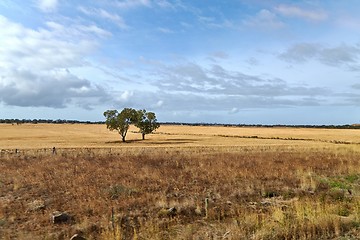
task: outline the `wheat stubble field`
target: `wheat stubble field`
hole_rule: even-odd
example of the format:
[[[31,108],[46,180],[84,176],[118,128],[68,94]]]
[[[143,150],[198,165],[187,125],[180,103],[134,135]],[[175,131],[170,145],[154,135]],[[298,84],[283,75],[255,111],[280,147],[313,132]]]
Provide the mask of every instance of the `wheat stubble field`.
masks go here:
[[[122,143],[118,134],[108,131],[104,125],[66,124],[25,124],[21,125],[1,124],[0,132],[0,239],[69,239],[76,233],[88,239],[360,239],[360,130],[338,129],[268,128],[178,126],[161,126],[155,134],[146,136],[146,141],[141,141],[141,135],[130,130],[127,137],[128,143]],[[66,213],[68,217],[63,223],[53,223],[50,218],[55,211]],[[56,147],[56,154],[52,153],[52,147]]]

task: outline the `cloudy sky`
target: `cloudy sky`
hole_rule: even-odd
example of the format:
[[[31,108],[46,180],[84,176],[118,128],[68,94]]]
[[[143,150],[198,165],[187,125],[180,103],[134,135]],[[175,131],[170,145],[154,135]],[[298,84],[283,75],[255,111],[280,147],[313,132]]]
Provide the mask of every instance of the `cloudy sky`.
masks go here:
[[[125,107],[143,108],[156,113],[159,121],[264,124],[348,124],[360,122],[360,0],[297,0],[132,0],[0,0],[0,118],[104,120],[102,113],[108,109],[121,109]]]

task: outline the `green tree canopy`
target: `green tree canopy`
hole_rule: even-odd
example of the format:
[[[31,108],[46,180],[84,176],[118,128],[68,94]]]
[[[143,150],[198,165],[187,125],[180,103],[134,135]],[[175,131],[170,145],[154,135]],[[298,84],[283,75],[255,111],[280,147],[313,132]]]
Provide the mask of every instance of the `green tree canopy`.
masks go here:
[[[147,112],[144,108],[143,110],[138,110],[137,113],[137,120],[135,124],[135,126],[139,128],[140,132],[142,134],[142,138],[144,141],[146,133],[147,134],[150,134],[158,128],[160,127],[160,125],[157,121],[155,113],[151,112]]]
[[[107,128],[111,131],[116,130],[121,135],[123,143],[124,142],[125,142],[126,135],[128,130],[131,123],[137,122],[137,117],[138,115],[136,110],[131,108],[124,108],[120,113],[116,110],[108,110],[104,112],[104,116],[106,117],[106,123],[105,121]]]

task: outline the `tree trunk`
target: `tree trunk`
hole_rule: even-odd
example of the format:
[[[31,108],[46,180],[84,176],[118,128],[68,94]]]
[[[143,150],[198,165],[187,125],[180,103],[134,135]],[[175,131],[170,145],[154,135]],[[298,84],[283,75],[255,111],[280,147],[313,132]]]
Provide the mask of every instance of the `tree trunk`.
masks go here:
[[[125,136],[122,136],[122,141],[125,142]]]
[[[145,133],[142,133],[142,140],[145,140]]]

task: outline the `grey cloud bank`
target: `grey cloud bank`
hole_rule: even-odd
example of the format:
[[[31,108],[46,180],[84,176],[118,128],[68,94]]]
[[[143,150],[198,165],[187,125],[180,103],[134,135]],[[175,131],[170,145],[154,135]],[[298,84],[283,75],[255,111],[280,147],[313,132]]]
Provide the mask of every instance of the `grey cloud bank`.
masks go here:
[[[338,67],[344,65],[355,67],[359,66],[360,49],[359,44],[351,45],[343,44],[338,46],[332,47],[325,47],[320,44],[310,43],[301,43],[293,46],[288,49],[284,52],[279,55],[280,58],[286,61],[298,62],[301,63],[306,62],[311,60],[315,60],[319,61],[324,64],[331,66]]]

